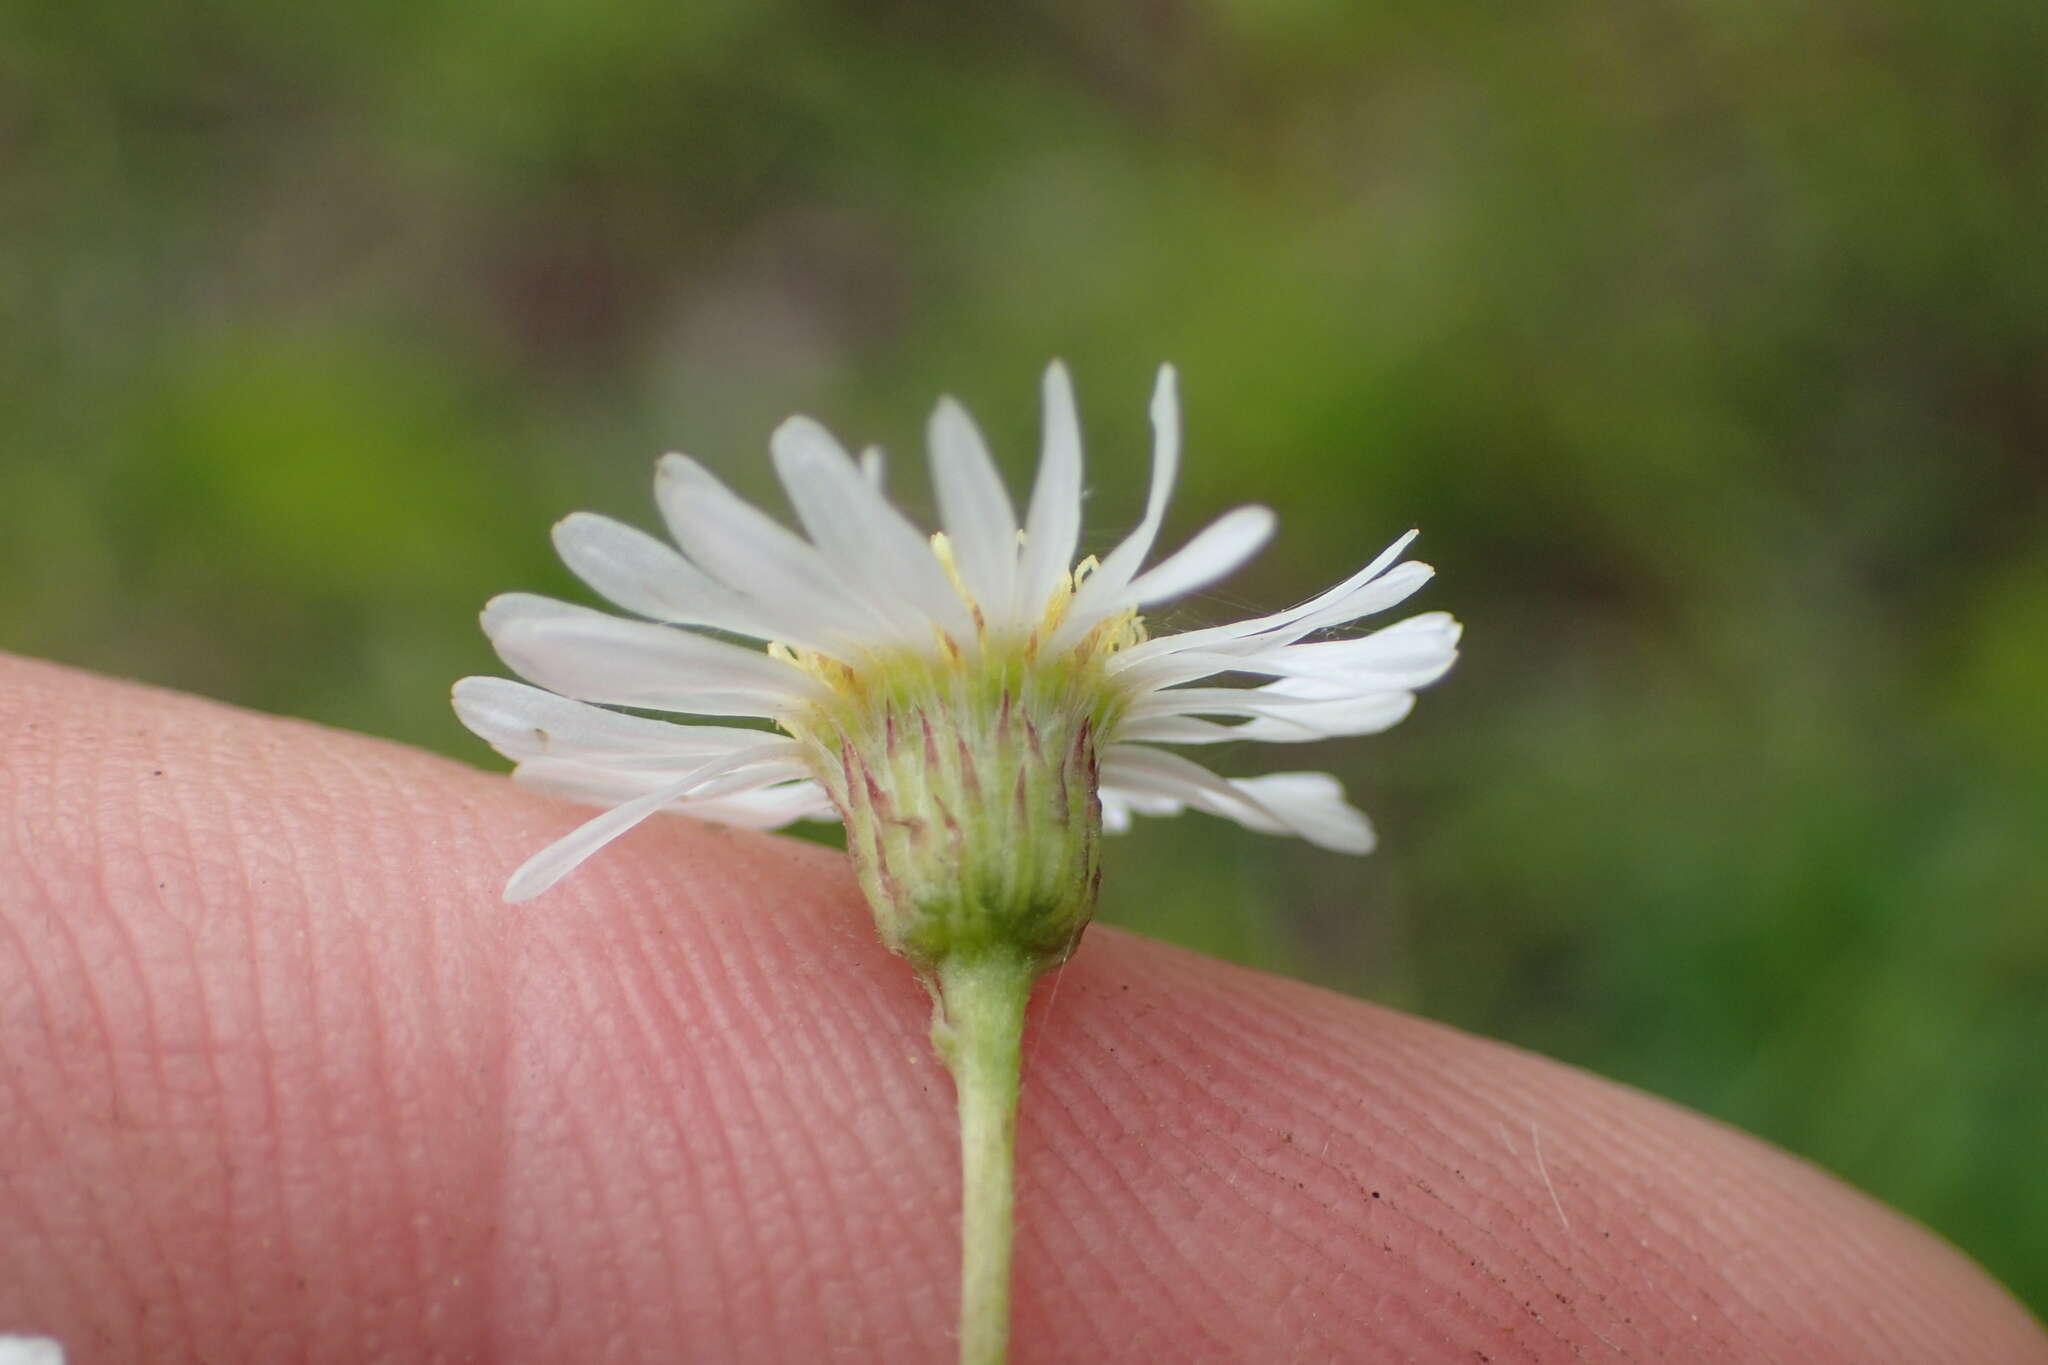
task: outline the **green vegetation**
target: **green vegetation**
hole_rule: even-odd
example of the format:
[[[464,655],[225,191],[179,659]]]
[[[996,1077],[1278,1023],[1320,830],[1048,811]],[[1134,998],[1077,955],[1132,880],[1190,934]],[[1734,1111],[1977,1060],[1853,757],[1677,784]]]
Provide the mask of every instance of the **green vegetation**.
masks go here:
[[[0,645],[490,760],[447,711],[449,681],[494,667],[473,612],[503,588],[583,595],[550,557],[546,525],[578,506],[649,524],[653,457],[680,446],[766,499],[766,433],[792,409],[892,449],[906,490],[928,404],[950,390],[975,409],[1019,480],[1036,443],[1036,376],[1053,354],[1074,366],[1091,446],[1097,546],[1134,518],[1144,474],[1144,399],[1157,361],[1182,366],[1190,447],[1177,531],[1245,498],[1280,510],[1281,543],[1256,570],[1176,617],[1282,604],[1338,579],[1413,523],[1442,578],[1418,601],[1468,622],[1466,658],[1407,726],[1384,738],[1240,762],[1336,768],[1383,827],[1385,850],[1362,863],[1187,819],[1150,824],[1110,851],[1107,919],[1384,1000],[1578,1062],[1755,1129],[1926,1219],[2048,1308],[2048,1066],[2048,217],[2048,8],[2033,0],[1857,6],[1596,0],[1391,7],[1311,0],[967,9],[911,3],[208,4],[77,2],[0,11]]]

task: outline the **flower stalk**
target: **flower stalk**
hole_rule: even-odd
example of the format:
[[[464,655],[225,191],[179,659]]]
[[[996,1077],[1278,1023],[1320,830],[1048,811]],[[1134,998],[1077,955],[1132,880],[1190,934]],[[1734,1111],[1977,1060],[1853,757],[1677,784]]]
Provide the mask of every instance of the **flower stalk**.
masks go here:
[[[962,1365],[999,1365],[1007,1359],[1014,1222],[1014,1156],[1025,1007],[1042,964],[1014,950],[997,949],[946,958],[935,973],[940,1005],[933,1027],[933,1044],[954,1078],[958,1103],[962,1176],[959,1359]]]

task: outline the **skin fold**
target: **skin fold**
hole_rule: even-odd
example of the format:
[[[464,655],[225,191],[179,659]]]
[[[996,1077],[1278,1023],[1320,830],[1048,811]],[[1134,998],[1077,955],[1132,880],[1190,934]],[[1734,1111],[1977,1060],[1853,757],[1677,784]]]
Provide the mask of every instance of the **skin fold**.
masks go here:
[[[943,1362],[952,1357],[957,1159],[951,1084],[929,1049],[924,992],[881,947],[841,855],[789,840],[658,817],[529,906],[499,903],[506,873],[586,814],[454,763],[401,747],[30,662],[0,658],[0,1329],[61,1336],[76,1362]],[[1562,1065],[1369,1005],[1097,927],[1031,1008],[1020,1132],[1015,1361],[1279,1361],[2048,1363],[2048,1336],[1954,1248],[1812,1167],[1697,1116]]]

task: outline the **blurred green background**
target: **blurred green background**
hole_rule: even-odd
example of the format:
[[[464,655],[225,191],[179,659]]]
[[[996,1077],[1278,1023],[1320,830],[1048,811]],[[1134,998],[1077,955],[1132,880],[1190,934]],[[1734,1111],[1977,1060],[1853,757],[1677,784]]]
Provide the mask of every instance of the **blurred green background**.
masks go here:
[[[1190,447],[1175,532],[1247,498],[1281,511],[1282,539],[1253,572],[1168,614],[1172,625],[1287,604],[1346,574],[1410,524],[1442,576],[1418,601],[1469,623],[1464,661],[1400,731],[1373,741],[1220,756],[1234,772],[1303,764],[1341,771],[1386,837],[1363,862],[1188,819],[1148,824],[1114,850],[1104,915],[1146,932],[1383,1000],[1567,1059],[1716,1114],[1812,1157],[1941,1229],[2041,1307],[2048,1304],[2048,906],[2048,95],[2048,5],[1618,0],[1409,6],[1290,0],[1039,3],[983,12],[919,3],[160,4],[33,1],[0,9],[0,645],[495,762],[447,713],[450,679],[497,668],[473,622],[482,600],[508,587],[587,597],[551,559],[547,525],[580,506],[650,525],[653,457],[681,447],[767,500],[766,432],[795,409],[895,451],[906,490],[929,403],[949,390],[978,413],[1021,488],[1037,446],[1036,377],[1053,354],[1073,365],[1091,446],[1094,549],[1122,534],[1142,499],[1150,371],[1163,358],[1182,366]]]

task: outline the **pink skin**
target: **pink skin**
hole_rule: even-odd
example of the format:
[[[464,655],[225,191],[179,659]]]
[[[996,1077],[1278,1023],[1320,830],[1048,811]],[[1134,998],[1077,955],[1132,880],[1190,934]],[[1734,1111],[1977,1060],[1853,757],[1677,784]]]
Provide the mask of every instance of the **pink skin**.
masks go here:
[[[57,1334],[79,1362],[947,1362],[951,1352],[956,1174],[951,1086],[925,1043],[926,1001],[904,966],[880,949],[842,859],[816,847],[663,817],[625,838],[534,905],[501,905],[504,875],[582,814],[474,770],[395,746],[26,662],[0,661],[0,1329]],[[2048,1362],[2048,1337],[1963,1255],[1819,1171],[1703,1119],[1558,1064],[1360,1003],[1099,928],[1033,1009],[1021,1132],[1016,1361],[1514,1361]]]

